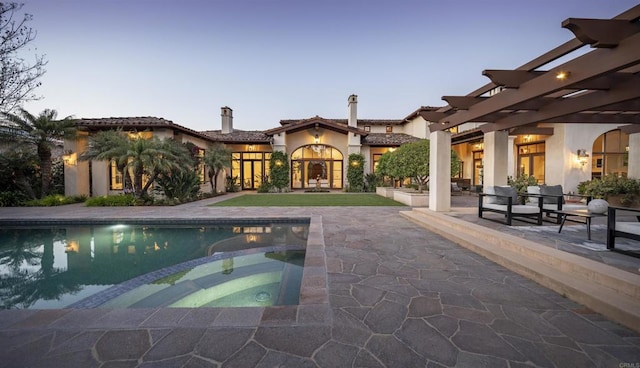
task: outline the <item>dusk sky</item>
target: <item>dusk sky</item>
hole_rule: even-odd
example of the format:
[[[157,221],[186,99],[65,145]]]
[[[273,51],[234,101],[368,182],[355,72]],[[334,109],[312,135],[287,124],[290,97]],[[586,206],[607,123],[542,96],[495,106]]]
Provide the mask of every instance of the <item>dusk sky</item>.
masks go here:
[[[347,99],[350,94],[358,94],[358,117],[372,119],[402,119],[422,105],[443,106],[442,95],[464,95],[489,82],[481,73],[483,69],[513,69],[572,38],[573,34],[560,26],[566,18],[610,18],[638,4],[637,0],[387,0],[170,0],[25,0],[24,10],[35,18],[28,24],[39,33],[33,44],[49,61],[38,93],[43,99],[24,105],[34,115],[47,108],[58,110],[59,117],[71,115],[78,118],[153,116],[161,117],[195,130],[220,129],[220,106],[233,108],[234,128],[245,130],[263,130],[279,126],[280,119],[301,119],[316,116],[343,119],[347,117]]]

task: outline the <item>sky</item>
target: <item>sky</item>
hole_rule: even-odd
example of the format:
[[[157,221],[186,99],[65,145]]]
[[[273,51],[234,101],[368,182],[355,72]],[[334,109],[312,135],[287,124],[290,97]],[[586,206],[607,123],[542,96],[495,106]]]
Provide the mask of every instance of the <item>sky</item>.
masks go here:
[[[403,119],[421,106],[444,106],[443,95],[465,95],[490,81],[481,74],[483,69],[515,69],[543,53],[573,38],[573,34],[560,26],[566,18],[611,18],[638,4],[637,0],[179,0],[25,0],[22,11],[34,15],[29,25],[38,33],[25,57],[29,60],[34,53],[44,54],[48,62],[42,84],[35,92],[42,97],[23,106],[33,114],[54,108],[60,117],[90,118],[156,116],[198,131],[221,129],[220,107],[227,106],[233,108],[234,128],[244,130],[263,130],[278,127],[281,119],[303,119],[318,116],[330,119],[347,119],[347,96],[358,94],[358,117],[362,119]]]

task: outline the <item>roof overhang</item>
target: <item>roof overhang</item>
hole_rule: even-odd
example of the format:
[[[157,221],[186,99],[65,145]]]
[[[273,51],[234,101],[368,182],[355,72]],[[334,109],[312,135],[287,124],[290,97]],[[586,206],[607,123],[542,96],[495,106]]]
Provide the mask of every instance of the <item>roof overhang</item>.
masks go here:
[[[338,123],[337,122],[319,117],[315,117],[313,118],[301,120],[297,122],[288,124],[280,127],[265,131],[264,134],[271,136],[285,132],[290,134],[300,131],[311,129],[317,129],[315,130],[324,129],[331,130],[340,133],[347,134],[351,132],[363,136],[369,135],[369,133],[361,129]]]

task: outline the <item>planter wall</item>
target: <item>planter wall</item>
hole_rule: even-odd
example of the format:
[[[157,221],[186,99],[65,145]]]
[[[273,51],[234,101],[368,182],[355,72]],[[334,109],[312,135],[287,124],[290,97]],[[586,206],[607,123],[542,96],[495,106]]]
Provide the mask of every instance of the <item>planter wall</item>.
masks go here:
[[[393,199],[396,201],[412,207],[428,207],[429,203],[429,193],[425,192],[421,194],[416,192],[411,193],[402,191],[395,191],[393,194]]]
[[[632,202],[625,202],[623,205],[622,199],[623,195],[608,195],[606,199],[609,204],[609,205],[617,207],[640,208],[640,197],[636,195],[635,197],[634,195]]]
[[[391,187],[376,187],[376,194],[387,198],[393,198],[393,194],[396,189]]]

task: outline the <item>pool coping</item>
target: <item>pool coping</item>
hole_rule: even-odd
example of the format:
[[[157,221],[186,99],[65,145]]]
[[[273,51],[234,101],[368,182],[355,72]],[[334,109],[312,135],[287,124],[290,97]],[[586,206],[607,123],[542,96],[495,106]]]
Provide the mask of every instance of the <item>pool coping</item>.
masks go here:
[[[318,215],[309,216],[248,218],[243,217],[171,219],[165,218],[152,218],[50,219],[0,219],[0,225],[23,226],[32,225],[58,225],[71,223],[77,225],[114,223],[114,221],[135,224],[162,224],[183,225],[233,223],[238,221],[259,223],[267,221],[280,223],[289,222],[308,222],[309,227],[306,252],[298,305],[263,307],[186,308],[139,308],[44,309],[6,310],[0,311],[0,328],[42,328],[69,329],[81,327],[86,328],[117,328],[126,329],[142,327],[237,327],[331,325],[333,318],[329,304],[327,269],[322,217]]]

